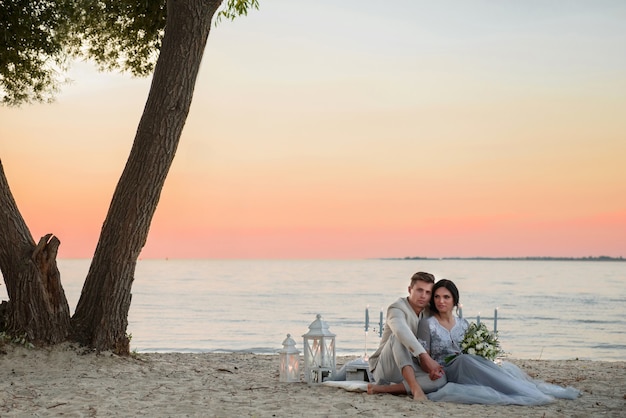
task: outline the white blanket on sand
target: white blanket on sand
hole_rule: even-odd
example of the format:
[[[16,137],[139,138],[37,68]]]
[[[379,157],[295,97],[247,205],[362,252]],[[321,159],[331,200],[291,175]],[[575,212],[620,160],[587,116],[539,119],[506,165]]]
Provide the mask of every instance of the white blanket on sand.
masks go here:
[[[321,385],[335,387],[345,389],[346,391],[359,392],[367,392],[367,388],[368,382],[362,381],[324,381]]]

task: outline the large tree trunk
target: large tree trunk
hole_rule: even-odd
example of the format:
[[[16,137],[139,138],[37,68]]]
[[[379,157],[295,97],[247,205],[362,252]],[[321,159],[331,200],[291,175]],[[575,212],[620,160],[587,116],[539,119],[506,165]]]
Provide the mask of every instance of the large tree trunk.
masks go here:
[[[45,235],[36,245],[18,209],[9,187],[2,165],[0,160],[0,267],[7,289],[9,300],[2,306],[2,326],[11,334],[18,336],[26,336],[29,341],[40,344],[53,344],[65,340],[69,333],[70,322],[69,307],[60,280],[60,275],[55,261],[60,241],[51,234]]]
[[[122,354],[129,352],[129,340],[126,334],[131,297],[131,289],[138,257],[146,241],[153,216],[157,206],[162,188],[175,154],[191,103],[194,87],[211,25],[212,18],[222,1],[192,0],[168,0],[166,28],[160,53],[155,69],[150,91],[129,158],[115,191],[99,240],[72,322],[75,340],[98,350],[110,350]]]

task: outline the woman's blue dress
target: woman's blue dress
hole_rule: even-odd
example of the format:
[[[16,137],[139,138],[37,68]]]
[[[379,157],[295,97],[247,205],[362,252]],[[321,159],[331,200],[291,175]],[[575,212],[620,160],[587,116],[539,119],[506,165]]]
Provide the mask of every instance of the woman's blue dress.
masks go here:
[[[454,327],[449,331],[440,324],[435,317],[431,317],[426,320],[421,321],[418,336],[421,342],[434,360],[443,365],[448,383],[440,389],[427,395],[430,400],[470,404],[527,405],[540,405],[550,403],[556,398],[574,399],[580,396],[580,391],[572,387],[564,388],[560,386],[532,379],[518,367],[511,363],[504,361],[499,365],[492,361],[476,355],[460,354],[461,350],[460,346],[469,324],[465,319],[457,318]],[[454,359],[446,364],[445,360],[448,356],[459,354]]]

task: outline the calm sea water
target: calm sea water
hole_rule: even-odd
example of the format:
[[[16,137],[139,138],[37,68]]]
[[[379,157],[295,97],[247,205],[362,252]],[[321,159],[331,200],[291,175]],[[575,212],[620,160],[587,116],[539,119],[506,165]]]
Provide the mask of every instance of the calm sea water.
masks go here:
[[[273,260],[140,260],[136,271],[128,331],[132,335],[131,348],[140,352],[232,352],[276,353],[288,332],[296,341],[298,349],[302,350],[302,335],[319,312],[335,334],[338,355],[354,355],[371,354],[378,345],[379,312],[401,296],[406,296],[410,277],[415,271],[429,271],[437,277],[453,280],[459,288],[464,317],[472,321],[478,316],[492,328],[494,320],[494,310],[498,308],[498,332],[503,349],[514,358],[541,359],[586,359],[616,361],[626,361],[626,262],[434,260],[279,261]],[[59,267],[71,310],[75,309],[90,260],[59,260]],[[365,310],[369,306],[370,330],[365,334]],[[6,298],[5,287],[0,286],[0,297]]]

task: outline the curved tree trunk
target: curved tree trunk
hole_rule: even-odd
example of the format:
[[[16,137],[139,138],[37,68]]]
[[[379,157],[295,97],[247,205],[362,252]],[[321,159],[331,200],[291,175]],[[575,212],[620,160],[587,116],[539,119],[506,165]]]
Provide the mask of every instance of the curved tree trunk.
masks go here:
[[[65,340],[69,334],[70,322],[69,307],[60,280],[60,274],[56,264],[56,258],[60,241],[51,234],[45,235],[36,246],[28,228],[18,209],[9,187],[2,165],[0,160],[0,267],[7,289],[9,300],[2,308],[4,326],[10,334],[21,336],[26,335],[29,341],[41,344],[53,344]]]
[[[104,222],[99,240],[72,322],[75,340],[98,350],[112,350],[117,353],[124,354],[129,352],[129,340],[126,334],[131,297],[131,289],[138,257],[146,241],[153,216],[157,206],[162,188],[175,154],[191,103],[196,80],[211,25],[212,18],[222,1],[190,0],[169,0],[167,4],[167,15],[166,28],[150,91],[129,158],[114,193],[108,213]]]

